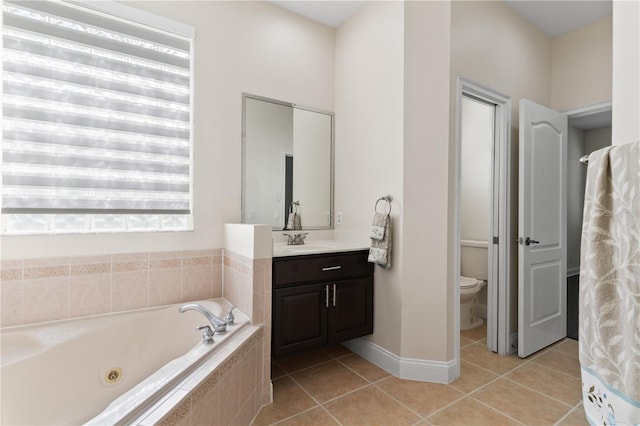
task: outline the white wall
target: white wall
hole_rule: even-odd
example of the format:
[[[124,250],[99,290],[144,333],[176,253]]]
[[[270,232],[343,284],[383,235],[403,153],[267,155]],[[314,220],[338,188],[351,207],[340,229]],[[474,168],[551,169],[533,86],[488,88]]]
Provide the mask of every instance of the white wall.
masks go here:
[[[461,175],[460,240],[488,241],[490,228],[490,216],[492,196],[492,178],[491,174],[492,166],[492,152],[494,117],[494,107],[467,97],[463,97],[461,110]]]
[[[608,16],[599,20],[553,39],[551,45],[551,108],[559,111],[611,101],[612,87],[612,17]]]
[[[451,82],[459,75],[511,97],[512,101],[511,162],[511,235],[517,237],[518,187],[518,154],[519,100],[526,98],[543,105],[550,105],[551,71],[551,39],[500,1],[453,1],[452,5],[451,64]],[[512,243],[511,248],[510,306],[511,332],[517,332],[517,244]],[[455,85],[451,86],[451,99],[455,99]],[[451,104],[451,117],[455,117],[455,105]],[[455,144],[453,130],[451,144]],[[455,126],[455,119],[451,119],[451,125]],[[450,176],[449,181],[453,182],[454,177]]]
[[[582,226],[582,217],[584,201],[584,194],[586,174],[586,166],[579,162],[579,158],[585,154],[585,131],[568,125],[567,174],[567,273],[571,274],[579,271],[580,261],[580,250]]]
[[[402,356],[406,358],[430,360],[447,363],[454,358],[455,327],[454,306],[460,302],[455,298],[452,256],[453,229],[450,211],[451,187],[447,185],[453,175],[449,139],[449,101],[451,12],[452,2],[439,1],[435,2],[405,2],[404,117],[403,218],[403,229],[407,230],[403,238]]]
[[[194,192],[194,231],[175,233],[147,233],[100,235],[77,235],[33,237],[2,237],[2,258],[16,258],[86,255],[125,252],[217,248],[222,246],[223,222],[240,222],[241,190],[241,93],[245,92],[326,110],[333,111],[334,30],[265,2],[215,1],[134,1],[127,4],[195,26],[195,41]]]
[[[392,225],[394,236],[391,270],[385,270],[376,267],[375,278],[374,334],[371,338],[375,343],[396,354],[400,353],[401,330],[403,247],[402,221],[403,201],[402,192],[403,148],[403,61],[404,5],[400,2],[366,2],[336,33],[335,86],[335,135],[335,211],[343,211],[343,224],[335,226],[338,231],[346,230],[368,234],[377,198],[387,194],[393,195]]]
[[[630,1],[614,0],[613,5],[613,96],[612,121],[613,127],[612,139],[614,145],[625,144],[640,140],[640,5],[639,1]]]

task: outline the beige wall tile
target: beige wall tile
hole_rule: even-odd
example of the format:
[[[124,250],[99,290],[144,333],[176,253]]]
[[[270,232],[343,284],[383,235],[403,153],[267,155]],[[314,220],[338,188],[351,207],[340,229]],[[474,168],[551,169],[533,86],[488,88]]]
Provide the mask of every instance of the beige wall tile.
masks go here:
[[[0,306],[0,327],[7,327],[20,325],[23,323],[22,316],[23,303],[22,299],[23,297],[22,293],[23,285],[22,281],[4,281],[0,283],[0,297],[1,301]]]
[[[220,394],[220,424],[225,425],[230,424],[231,421],[240,407],[240,394],[241,372],[239,365],[235,365],[233,368],[221,377],[221,388],[225,390]]]
[[[21,267],[17,268],[13,268],[5,267],[0,272],[0,282],[15,281],[22,280],[23,270]]]
[[[181,267],[175,268],[149,269],[149,306],[157,306],[178,303],[180,303],[182,299],[181,293],[182,289],[182,274]]]
[[[148,271],[146,269],[123,272],[114,272],[112,275],[112,310],[115,312],[143,308],[148,306]]]
[[[70,317],[73,318],[107,313],[111,311],[111,275],[108,273],[95,273],[97,274],[79,275],[74,275],[70,277]]]
[[[182,276],[182,302],[208,299],[213,297],[213,285],[211,265],[206,263],[193,265],[183,263]],[[201,258],[193,258],[196,259],[203,259]]]
[[[69,276],[48,278],[29,280],[23,280],[23,323],[27,324],[64,319],[69,317]]]

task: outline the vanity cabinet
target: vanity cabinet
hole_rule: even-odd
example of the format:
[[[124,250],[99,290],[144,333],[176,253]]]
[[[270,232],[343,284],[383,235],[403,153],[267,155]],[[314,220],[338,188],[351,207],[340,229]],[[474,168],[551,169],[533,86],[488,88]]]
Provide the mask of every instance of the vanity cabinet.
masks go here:
[[[273,355],[279,355],[327,343],[339,342],[373,333],[373,264],[367,262],[368,251],[344,252],[343,253],[315,254],[274,258],[273,263],[273,306],[272,351]]]

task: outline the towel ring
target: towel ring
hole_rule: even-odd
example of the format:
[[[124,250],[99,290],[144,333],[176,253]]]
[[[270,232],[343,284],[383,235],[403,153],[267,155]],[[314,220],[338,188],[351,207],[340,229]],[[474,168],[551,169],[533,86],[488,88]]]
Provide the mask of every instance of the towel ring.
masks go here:
[[[392,199],[393,199],[391,195],[387,195],[378,199],[376,202],[374,209],[376,213],[380,213],[378,210],[378,205],[381,201],[385,201],[387,203],[388,207],[388,212],[385,214],[390,215],[392,207],[391,204]]]

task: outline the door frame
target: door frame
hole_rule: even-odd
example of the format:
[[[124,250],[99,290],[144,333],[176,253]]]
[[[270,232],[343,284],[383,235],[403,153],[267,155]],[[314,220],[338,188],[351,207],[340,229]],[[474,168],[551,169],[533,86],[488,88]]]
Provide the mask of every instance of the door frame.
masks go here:
[[[456,83],[455,161],[454,215],[454,240],[453,261],[454,293],[455,329],[456,377],[459,377],[460,361],[460,335],[459,331],[460,311],[460,230],[461,178],[461,115],[462,97],[467,96],[495,106],[495,112],[492,171],[493,181],[493,215],[490,227],[493,236],[498,238],[497,245],[488,240],[489,260],[489,278],[493,281],[487,293],[487,345],[490,350],[503,354],[509,353],[510,349],[509,332],[509,308],[511,261],[511,252],[510,247],[513,240],[511,226],[511,166],[511,97],[505,95],[458,75]]]

